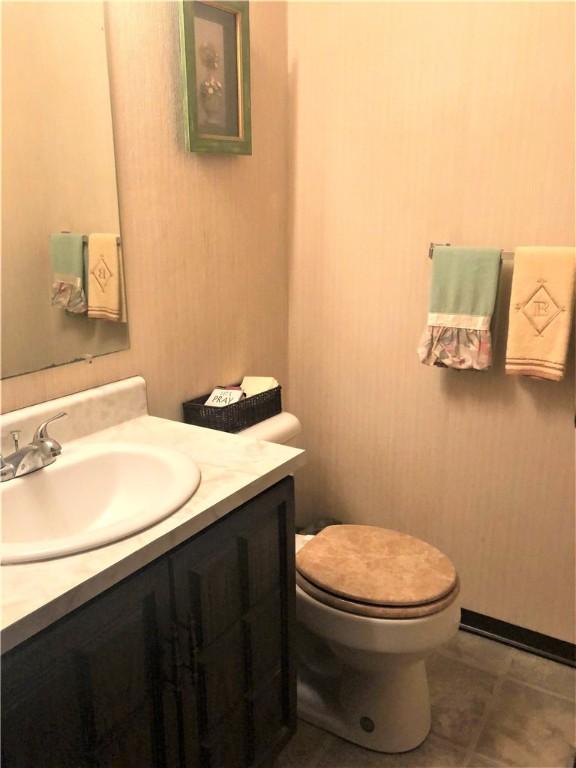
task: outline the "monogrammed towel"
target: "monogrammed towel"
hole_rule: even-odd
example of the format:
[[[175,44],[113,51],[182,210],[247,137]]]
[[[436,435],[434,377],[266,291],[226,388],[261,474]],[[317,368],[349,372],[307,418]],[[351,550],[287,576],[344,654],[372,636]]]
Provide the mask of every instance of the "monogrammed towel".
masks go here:
[[[88,238],[88,268],[89,278],[88,301],[88,317],[118,322],[126,322],[124,279],[122,255],[116,234],[90,234]]]
[[[518,247],[515,252],[506,358],[506,373],[510,375],[520,375],[555,381],[561,380],[565,372],[566,357],[571,326],[571,317],[575,275],[576,249],[572,247]]]

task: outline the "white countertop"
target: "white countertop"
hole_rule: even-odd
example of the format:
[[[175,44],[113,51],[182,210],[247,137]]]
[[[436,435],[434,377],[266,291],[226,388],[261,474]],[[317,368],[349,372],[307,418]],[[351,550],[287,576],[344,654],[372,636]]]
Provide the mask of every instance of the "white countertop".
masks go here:
[[[296,470],[303,462],[303,450],[189,425],[141,414],[134,418],[74,440],[68,444],[131,442],[172,447],[188,455],[200,466],[202,478],[198,490],[182,508],[156,525],[133,536],[98,549],[58,559],[35,563],[3,566],[0,570],[2,611],[1,634],[2,651],[6,651],[13,647],[192,536]]]

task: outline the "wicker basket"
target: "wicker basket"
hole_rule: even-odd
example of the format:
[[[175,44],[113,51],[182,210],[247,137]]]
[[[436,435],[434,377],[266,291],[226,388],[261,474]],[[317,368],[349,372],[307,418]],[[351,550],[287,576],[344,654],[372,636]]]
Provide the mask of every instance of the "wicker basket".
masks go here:
[[[280,413],[282,409],[281,400],[281,385],[267,391],[260,393],[223,407],[209,406],[204,404],[210,393],[183,403],[183,419],[186,423],[232,433],[238,432],[271,417]]]

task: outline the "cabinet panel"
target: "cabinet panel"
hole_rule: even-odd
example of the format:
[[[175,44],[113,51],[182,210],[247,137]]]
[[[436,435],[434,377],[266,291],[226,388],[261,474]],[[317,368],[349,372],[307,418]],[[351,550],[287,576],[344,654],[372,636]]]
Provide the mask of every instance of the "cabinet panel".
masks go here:
[[[93,714],[93,731],[102,738],[129,719],[132,714],[142,709],[144,702],[152,703],[154,681],[158,678],[157,661],[151,657],[162,652],[149,644],[153,640],[145,634],[144,627],[153,628],[155,618],[146,615],[146,597],[143,602],[131,602],[124,606],[121,624],[114,614],[103,617],[103,621],[80,643],[76,652],[76,662],[83,677]],[[149,668],[149,661],[153,661],[153,669]]]
[[[247,733],[248,723],[245,703],[243,701],[203,743],[203,768],[244,768],[251,764],[247,750]]]
[[[236,622],[242,613],[242,593],[243,589],[238,547],[235,536],[228,538],[230,533],[227,525],[217,524],[215,528],[202,533],[188,544],[183,545],[171,558],[174,584],[178,597],[176,604],[176,615],[180,625],[186,628],[187,634],[185,641],[191,651],[208,644]]]
[[[95,764],[100,768],[142,768],[146,766],[154,766],[157,752],[151,730],[141,727],[143,723],[153,723],[154,714],[151,703],[146,701],[145,706],[133,712],[131,717],[123,723],[117,723],[107,734],[100,747],[95,749]],[[169,765],[178,765],[173,760]]]
[[[198,692],[198,684],[197,673],[191,667],[182,665],[179,669],[178,702],[178,711],[176,716],[179,729],[180,765],[186,768],[206,768],[201,748],[200,717],[198,711],[198,703],[201,698]]]
[[[245,617],[246,629],[249,640],[250,655],[249,672],[250,684],[253,688],[259,685],[263,679],[275,673],[280,665],[282,657],[282,611],[281,594],[278,590]]]
[[[294,588],[293,480],[289,477],[177,548],[3,656],[2,693],[2,767],[7,768],[257,768],[269,764],[295,728],[295,669],[293,665]]]
[[[22,656],[23,669],[16,672],[15,667],[6,666],[3,672],[2,694],[2,765],[6,768],[27,768],[40,765],[44,768],[74,768],[94,765],[90,758],[84,759],[86,748],[82,723],[81,693],[75,669],[69,664],[67,659],[59,660],[48,655],[39,658],[33,653],[27,653]],[[75,691],[77,698],[59,697],[58,705],[54,706],[57,691]]]
[[[286,709],[287,704],[282,687],[282,676],[279,672],[274,678],[265,682],[254,698],[252,707],[253,719],[254,757],[257,765],[265,754],[266,755],[288,726],[289,714]]]
[[[198,712],[204,765],[248,768],[269,762],[295,728],[296,692],[293,643],[295,585],[293,506],[293,481],[289,477],[181,546],[170,556],[176,613],[183,656],[182,667],[196,683],[188,689],[195,702],[188,705]]]
[[[201,710],[203,714],[201,718],[201,728],[211,729],[232,709],[238,704],[244,693],[246,685],[246,655],[244,637],[241,624],[237,623],[233,628],[217,641],[199,654],[198,662],[201,697]]]
[[[246,607],[253,606],[269,592],[278,588],[282,559],[279,555],[280,537],[280,522],[278,514],[266,514],[266,510],[260,510],[258,514],[255,509],[254,519],[245,522],[239,533],[239,543],[242,559],[243,573],[248,592],[244,595]]]
[[[150,765],[170,768],[177,765],[177,724],[168,717],[171,703],[175,703],[175,691],[171,692],[165,687],[174,665],[170,632],[170,600],[167,565],[161,562],[152,565],[116,586],[3,657],[3,766],[98,766],[106,767]]]

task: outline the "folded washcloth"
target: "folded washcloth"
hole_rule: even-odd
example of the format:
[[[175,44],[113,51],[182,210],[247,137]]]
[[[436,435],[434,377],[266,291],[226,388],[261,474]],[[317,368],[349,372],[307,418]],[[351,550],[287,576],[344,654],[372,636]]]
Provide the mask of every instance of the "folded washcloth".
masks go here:
[[[434,246],[433,267],[428,323],[418,347],[419,360],[424,364],[461,369],[485,369],[491,367],[492,353],[490,325],[496,299],[501,259],[501,251],[497,249],[464,248],[445,246]]]
[[[126,322],[126,314],[123,263],[122,255],[117,234],[90,234],[88,240],[88,265],[89,279],[88,302],[88,317],[97,318],[117,322]]]
[[[575,274],[576,249],[572,247],[521,247],[516,249],[512,285],[506,358],[506,374],[521,375],[556,381],[563,379],[570,331]]]
[[[85,284],[85,270],[84,255],[85,243],[82,233],[53,233],[50,238],[50,249],[53,272],[51,303],[55,306],[61,307],[74,314],[86,313],[87,306]]]

